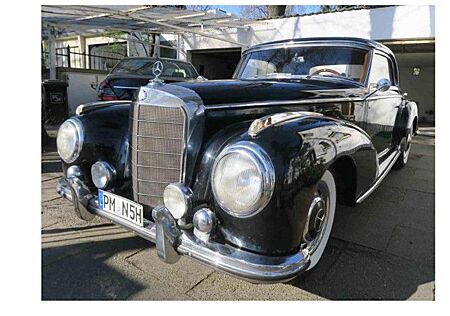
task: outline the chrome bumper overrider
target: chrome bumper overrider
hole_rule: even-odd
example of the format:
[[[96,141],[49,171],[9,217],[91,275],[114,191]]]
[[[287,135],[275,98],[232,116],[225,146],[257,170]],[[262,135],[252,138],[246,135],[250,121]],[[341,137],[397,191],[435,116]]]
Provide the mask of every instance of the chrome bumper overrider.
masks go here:
[[[93,194],[89,201],[83,205],[89,212],[108,219],[115,223],[133,231],[140,236],[156,244],[158,255],[162,260],[168,263],[173,263],[177,261],[180,255],[186,255],[219,270],[247,280],[251,282],[258,283],[285,282],[295,277],[310,265],[309,254],[301,252],[293,255],[278,257],[268,256],[257,254],[236,248],[230,245],[218,243],[210,240],[206,242],[197,238],[192,232],[181,230],[170,213],[164,206],[156,207],[152,213],[155,223],[145,220],[143,228],[113,214],[98,208],[97,200]],[[69,179],[63,178],[57,184],[57,192],[62,196],[74,202],[75,207],[87,200],[80,191],[76,182],[81,180],[74,178]]]

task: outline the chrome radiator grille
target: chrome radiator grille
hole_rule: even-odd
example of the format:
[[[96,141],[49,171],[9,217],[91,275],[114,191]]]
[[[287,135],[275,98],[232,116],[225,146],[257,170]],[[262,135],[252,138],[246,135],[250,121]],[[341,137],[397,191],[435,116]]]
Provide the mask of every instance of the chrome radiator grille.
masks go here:
[[[133,103],[133,108],[131,112],[131,165],[133,193],[134,200],[139,203],[150,207],[154,207],[163,203],[163,192],[165,188],[169,183],[182,181],[182,169],[184,141],[185,118],[183,110],[178,107],[170,107],[147,105]]]

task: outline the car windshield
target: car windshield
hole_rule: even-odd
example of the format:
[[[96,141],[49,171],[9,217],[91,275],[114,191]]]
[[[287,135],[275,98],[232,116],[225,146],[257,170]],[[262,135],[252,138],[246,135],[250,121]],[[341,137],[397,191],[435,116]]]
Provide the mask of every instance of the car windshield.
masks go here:
[[[365,78],[369,52],[366,50],[348,47],[317,46],[309,47],[290,47],[255,51],[245,55],[238,74],[240,79],[282,78],[309,78],[319,76],[342,78],[353,80],[362,83]]]
[[[124,59],[113,69],[112,74],[132,74],[149,76],[153,76],[152,65],[157,61],[156,59],[136,58],[135,59],[131,58],[132,59]],[[194,79],[198,76],[194,68],[190,64],[182,62],[167,60],[159,59],[163,64],[163,70],[160,77],[172,77],[182,79]]]

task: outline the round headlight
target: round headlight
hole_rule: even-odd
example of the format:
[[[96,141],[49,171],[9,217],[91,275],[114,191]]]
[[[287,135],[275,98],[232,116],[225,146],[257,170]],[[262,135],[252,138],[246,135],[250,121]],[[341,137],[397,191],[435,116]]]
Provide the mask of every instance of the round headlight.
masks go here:
[[[58,131],[57,138],[57,147],[58,153],[64,162],[71,163],[77,159],[81,151],[83,143],[83,130],[81,122],[77,118],[72,118],[65,121],[60,127]]]
[[[107,162],[103,161],[99,161],[95,163],[94,163],[91,168],[91,174],[92,180],[95,186],[100,189],[105,189],[111,186],[114,177],[116,173],[115,169],[109,164]]]
[[[259,146],[251,142],[246,141],[242,141],[225,148],[217,158],[213,167],[211,183],[214,196],[218,204],[226,211],[232,215],[238,217],[247,217],[255,214],[260,211],[266,206],[270,199],[274,190],[275,176],[274,169],[270,159],[266,152]]]
[[[190,189],[180,183],[172,183],[167,186],[164,191],[163,197],[165,206],[169,211],[175,219],[179,219],[183,217],[187,213],[191,207],[192,193]]]

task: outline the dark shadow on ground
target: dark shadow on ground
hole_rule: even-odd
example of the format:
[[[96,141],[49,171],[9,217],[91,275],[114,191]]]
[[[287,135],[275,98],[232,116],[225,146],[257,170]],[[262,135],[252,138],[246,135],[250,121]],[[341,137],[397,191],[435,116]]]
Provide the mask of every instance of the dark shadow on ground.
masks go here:
[[[50,161],[46,162],[42,162],[41,165],[41,173],[46,174],[44,173],[49,173],[62,172],[62,166],[61,161]]]
[[[62,166],[61,161],[57,152],[56,142],[56,138],[49,136],[47,144],[43,148],[41,155],[41,173],[47,173],[62,172]]]
[[[45,229],[41,230],[42,235],[51,234],[79,231],[84,231],[88,230],[101,228],[106,227],[110,228],[111,227],[118,227],[118,226],[112,223],[106,223],[104,224],[94,225],[90,226],[72,227],[65,228]]]
[[[126,299],[131,295],[141,291],[144,287],[120,271],[113,268],[105,262],[112,257],[123,251],[137,251],[143,248],[151,247],[153,244],[139,237],[129,237],[126,238],[92,242],[42,249],[42,300],[95,300]],[[56,252],[59,256],[58,260],[49,260]],[[64,265],[64,269],[60,268]],[[125,266],[123,271],[126,271]]]
[[[381,251],[360,246],[351,242],[331,237],[321,260],[315,268],[301,275],[289,283],[292,285],[330,300],[404,300],[410,298],[417,290],[418,286],[435,280],[434,266],[421,262],[417,262]]]

